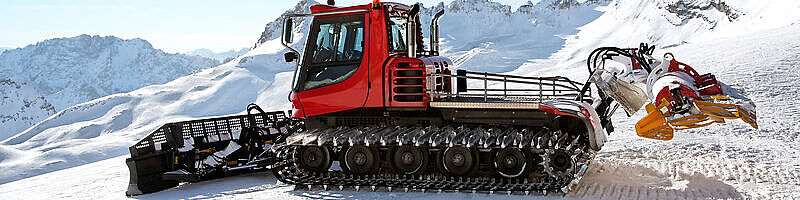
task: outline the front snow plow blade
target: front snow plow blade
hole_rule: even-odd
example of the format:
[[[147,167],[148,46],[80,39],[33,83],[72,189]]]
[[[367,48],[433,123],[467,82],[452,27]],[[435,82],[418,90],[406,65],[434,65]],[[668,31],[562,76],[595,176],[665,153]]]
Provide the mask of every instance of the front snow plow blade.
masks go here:
[[[283,136],[287,134],[290,128],[291,120],[282,111],[266,113],[252,103],[248,108],[249,114],[169,123],[162,126],[146,137],[129,148],[132,157],[125,160],[130,172],[130,180],[126,194],[130,196],[151,193],[177,186],[180,182],[193,182],[245,172],[267,169],[274,163],[276,158],[272,152],[273,144],[281,142]],[[250,114],[250,110],[262,111],[257,114]]]

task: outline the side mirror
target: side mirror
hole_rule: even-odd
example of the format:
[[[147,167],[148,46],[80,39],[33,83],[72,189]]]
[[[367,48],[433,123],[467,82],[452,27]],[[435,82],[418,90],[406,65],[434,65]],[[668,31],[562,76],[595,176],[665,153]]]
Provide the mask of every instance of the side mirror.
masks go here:
[[[286,52],[284,55],[285,61],[288,62],[292,62],[298,58],[298,55],[296,53],[292,52]]]
[[[287,18],[284,24],[283,35],[283,39],[284,43],[288,44],[292,42],[293,22],[294,21],[290,18]]]

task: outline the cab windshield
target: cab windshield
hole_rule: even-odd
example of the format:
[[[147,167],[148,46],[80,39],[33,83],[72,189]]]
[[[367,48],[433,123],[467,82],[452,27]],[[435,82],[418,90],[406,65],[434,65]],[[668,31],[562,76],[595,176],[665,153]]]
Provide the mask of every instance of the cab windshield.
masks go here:
[[[303,91],[321,87],[341,82],[353,75],[360,65],[363,54],[364,36],[364,30],[363,15],[346,16],[317,18],[312,23],[309,36],[300,77],[301,79],[297,89]]]

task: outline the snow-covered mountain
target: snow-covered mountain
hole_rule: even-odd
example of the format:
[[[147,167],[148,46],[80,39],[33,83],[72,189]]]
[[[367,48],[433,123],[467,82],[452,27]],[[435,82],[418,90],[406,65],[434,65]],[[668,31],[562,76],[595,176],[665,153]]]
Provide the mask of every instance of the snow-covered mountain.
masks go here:
[[[224,63],[240,56],[246,53],[251,49],[249,48],[243,48],[239,50],[234,50],[234,49],[218,53],[206,48],[203,48],[194,50],[191,51],[183,53],[187,55],[188,55],[205,57],[217,60],[219,62]]]
[[[609,46],[620,46],[637,47],[640,42],[645,42],[660,48],[666,48],[675,47],[694,42],[705,41],[729,37],[787,26],[800,22],[800,14],[797,10],[800,2],[782,0],[778,1],[718,0],[663,0],[649,1],[627,0],[617,0],[604,7],[599,8],[604,14],[588,24],[579,28],[580,32],[573,35],[565,36],[566,40],[564,47],[546,59],[530,60],[512,73],[554,75],[551,66],[557,68],[570,68],[577,72],[568,74],[572,77],[587,77],[584,61],[594,47]]]
[[[14,49],[12,48],[4,47],[0,47],[0,54],[1,54],[5,51],[10,49]]]
[[[14,136],[0,142],[0,172],[0,183],[93,162],[129,153],[127,147],[164,123],[213,116],[233,114],[242,112],[247,104],[254,102],[269,110],[285,110],[290,109],[287,98],[293,65],[282,60],[285,49],[280,43],[279,39],[271,39],[232,61],[213,68],[205,69],[160,85],[152,85],[129,92],[110,95],[69,107],[60,111],[30,128]],[[300,48],[306,29],[297,29],[295,48]],[[310,12],[307,7],[318,3],[304,0],[295,12]]]
[[[0,79],[0,127],[2,127],[2,131],[0,131],[0,140],[7,138],[31,126],[56,112],[55,108],[45,100],[45,97],[38,93],[36,89],[27,85],[15,82],[8,79]]]
[[[598,156],[598,164],[593,167],[573,197],[584,198],[625,198],[658,198],[649,195],[695,195],[682,198],[712,198],[716,195],[732,198],[800,197],[797,154],[800,150],[797,138],[800,127],[796,125],[800,111],[790,99],[800,92],[792,83],[800,78],[795,70],[800,52],[800,32],[796,23],[800,21],[800,1],[780,0],[762,2],[739,0],[631,0],[591,1],[545,0],[538,3],[525,5],[512,12],[509,6],[481,0],[451,2],[441,23],[444,54],[466,69],[509,72],[522,75],[562,75],[578,80],[586,80],[585,67],[582,62],[592,49],[602,46],[638,46],[639,41],[658,45],[657,54],[672,50],[679,59],[701,71],[715,73],[720,80],[742,90],[757,103],[761,129],[754,131],[741,122],[681,132],[673,141],[664,142],[639,139],[633,132],[633,125],[642,113],[629,119],[620,113],[613,119],[617,129]],[[112,180],[123,184],[94,186],[113,193],[93,195],[106,197],[122,195],[127,174],[121,162],[129,146],[164,123],[202,117],[240,113],[248,103],[255,102],[270,110],[288,109],[287,97],[292,66],[282,61],[283,47],[279,43],[280,22],[269,23],[252,50],[231,62],[162,84],[97,99],[63,110],[23,132],[0,143],[0,184],[84,164],[88,165],[0,185],[0,197],[22,190],[34,191],[40,182],[56,178],[75,177],[75,171],[100,170],[100,174],[84,180]],[[273,181],[246,188],[218,189],[222,182],[185,186],[147,197],[170,198],[161,195],[192,195],[224,198],[228,195],[310,198],[322,196],[324,192],[308,192],[310,196],[292,194]],[[295,42],[303,41],[309,20],[296,23]],[[317,2],[301,1],[291,12],[307,12],[307,7]],[[424,9],[423,21],[427,23],[430,14],[446,4]],[[454,199],[494,197],[455,194],[443,197]],[[424,194],[397,196],[401,198],[425,198]],[[86,195],[76,188],[74,192],[54,195]],[[346,192],[333,194],[333,197],[360,195]],[[109,163],[117,163],[112,170],[107,170]],[[221,195],[207,193],[217,190]]]
[[[111,36],[106,37],[85,35],[80,35],[75,37],[51,39],[21,48],[6,51],[0,55],[0,78],[9,79],[26,84],[36,89],[40,93],[58,110],[99,97],[122,92],[128,92],[148,85],[164,83],[200,70],[218,65],[218,61],[200,57],[166,53],[158,49],[154,49],[150,43],[141,39],[133,39],[125,40]]]
[[[511,7],[486,0],[455,0],[445,7],[446,14],[440,21],[440,34],[443,46],[443,55],[452,59],[457,67],[469,70],[495,72],[507,72],[513,70],[530,59],[537,59],[546,58],[563,47],[565,41],[564,36],[571,35],[578,32],[577,28],[594,20],[602,14],[595,8],[608,4],[608,0],[587,1],[581,2],[574,0],[543,0],[535,4],[529,2],[513,11]],[[430,16],[442,8],[445,4],[440,4],[422,11],[426,14],[421,17],[426,26],[430,21]]]

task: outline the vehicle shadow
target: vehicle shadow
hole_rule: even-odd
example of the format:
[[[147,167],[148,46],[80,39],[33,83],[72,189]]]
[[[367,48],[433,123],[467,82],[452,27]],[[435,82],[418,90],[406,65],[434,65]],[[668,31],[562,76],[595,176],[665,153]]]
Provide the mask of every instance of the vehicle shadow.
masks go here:
[[[646,166],[622,162],[595,160],[590,166],[586,174],[578,185],[565,196],[569,198],[590,199],[740,199],[745,198],[736,189],[714,177],[709,177],[701,173],[687,174],[678,169],[672,169]]]
[[[590,166],[586,174],[578,185],[566,194],[552,194],[547,196],[537,195],[517,195],[453,192],[421,191],[404,192],[400,188],[389,191],[385,188],[378,188],[374,193],[370,187],[362,187],[359,192],[352,187],[324,189],[320,187],[306,188],[297,188],[292,185],[281,183],[269,172],[247,174],[182,185],[156,193],[132,197],[136,199],[206,199],[229,198],[278,198],[283,200],[294,199],[322,199],[326,200],[349,199],[489,199],[497,198],[510,199],[593,199],[738,199],[746,198],[734,188],[714,177],[709,177],[702,174],[690,174],[640,165],[615,161],[595,160]]]
[[[260,193],[269,192],[276,193],[280,191],[287,191],[292,190],[293,186],[286,184],[278,184],[277,179],[268,172],[257,172],[259,173],[246,174],[216,179],[194,183],[184,184],[162,191],[154,193],[131,197],[129,198],[146,200],[151,199],[155,200],[162,199],[206,199],[227,198],[243,196],[253,196],[255,199]]]

